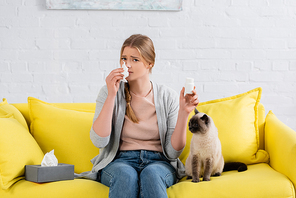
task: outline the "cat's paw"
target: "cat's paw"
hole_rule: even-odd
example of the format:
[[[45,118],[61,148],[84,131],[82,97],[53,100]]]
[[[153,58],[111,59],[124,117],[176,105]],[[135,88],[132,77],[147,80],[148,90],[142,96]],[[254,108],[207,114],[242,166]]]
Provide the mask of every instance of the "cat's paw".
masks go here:
[[[194,183],[197,183],[201,181],[198,179],[192,179],[193,184]]]
[[[203,178],[203,181],[210,181],[210,178]]]

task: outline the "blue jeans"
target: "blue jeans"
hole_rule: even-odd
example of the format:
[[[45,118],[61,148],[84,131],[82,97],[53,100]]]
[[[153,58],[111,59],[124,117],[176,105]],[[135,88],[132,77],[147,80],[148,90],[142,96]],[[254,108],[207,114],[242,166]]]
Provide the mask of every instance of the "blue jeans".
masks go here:
[[[116,158],[101,171],[101,183],[109,187],[109,198],[149,198],[147,197],[156,198],[167,198],[166,188],[167,188],[176,183],[177,179],[176,175],[176,171],[173,166],[171,166],[169,162],[162,153],[152,151],[140,150],[138,151],[121,151],[117,154]]]

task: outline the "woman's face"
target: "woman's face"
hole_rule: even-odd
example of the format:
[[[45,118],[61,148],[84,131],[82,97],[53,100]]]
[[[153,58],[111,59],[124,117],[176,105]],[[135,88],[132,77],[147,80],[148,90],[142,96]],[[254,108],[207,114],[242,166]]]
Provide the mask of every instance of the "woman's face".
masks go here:
[[[125,62],[127,67],[128,67],[129,76],[125,79],[129,81],[137,80],[143,78],[149,78],[149,73],[150,65],[144,59],[140,54],[136,48],[129,47],[125,47],[122,54],[121,59],[121,65],[123,64],[123,60]]]

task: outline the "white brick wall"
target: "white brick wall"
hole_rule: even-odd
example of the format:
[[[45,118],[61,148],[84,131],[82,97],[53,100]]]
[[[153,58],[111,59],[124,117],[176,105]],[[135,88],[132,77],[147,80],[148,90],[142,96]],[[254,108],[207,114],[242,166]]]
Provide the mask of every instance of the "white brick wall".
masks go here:
[[[125,38],[135,33],[147,34],[154,41],[157,52],[157,61],[151,77],[154,81],[168,85],[179,92],[184,83],[186,77],[194,77],[201,102],[205,101],[230,96],[250,90],[259,86],[263,88],[263,95],[261,101],[265,106],[267,113],[270,109],[287,125],[296,130],[296,0],[183,0],[183,11],[178,12],[136,11],[115,11],[49,10],[45,9],[45,0],[0,0],[0,98],[7,98],[10,103],[26,102],[28,96],[36,97],[49,102],[94,102],[99,89],[104,83],[104,79],[110,71],[118,66],[120,48]]]

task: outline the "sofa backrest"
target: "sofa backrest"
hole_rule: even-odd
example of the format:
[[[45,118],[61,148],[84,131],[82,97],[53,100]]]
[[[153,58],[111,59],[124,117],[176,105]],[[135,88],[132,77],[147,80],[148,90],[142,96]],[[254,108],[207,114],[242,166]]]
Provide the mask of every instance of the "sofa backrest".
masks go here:
[[[95,103],[51,103],[58,107],[66,109],[79,110],[84,111],[82,110],[88,111],[93,110],[94,112],[95,108]],[[12,105],[14,106],[22,113],[26,120],[28,124],[29,127],[31,123],[29,112],[29,110],[28,103],[14,103],[10,105]]]
[[[265,147],[264,140],[264,136],[265,116],[265,109],[262,103],[259,103],[258,108],[258,115],[259,135],[259,141],[260,139],[259,145],[259,149],[263,149],[263,151]],[[87,111],[96,109],[95,108],[95,103],[53,103],[56,105],[62,108],[68,109],[72,109],[87,110]],[[31,120],[30,119],[29,112],[28,103],[16,103],[12,104],[14,106],[22,113],[25,118],[27,122],[29,127],[30,127]]]

